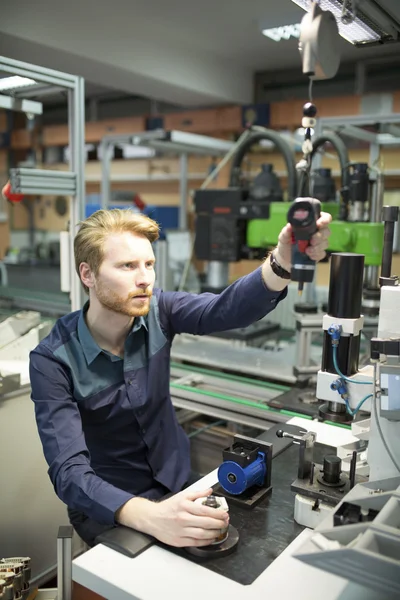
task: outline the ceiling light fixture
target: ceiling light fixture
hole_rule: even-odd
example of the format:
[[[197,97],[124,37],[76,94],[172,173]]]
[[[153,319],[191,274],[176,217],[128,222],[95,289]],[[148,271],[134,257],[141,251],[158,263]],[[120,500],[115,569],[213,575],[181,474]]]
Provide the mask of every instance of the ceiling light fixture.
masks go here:
[[[393,17],[381,9],[374,0],[365,0],[363,6],[364,12],[359,9],[355,0],[317,0],[317,3],[322,10],[329,11],[335,16],[340,34],[344,39],[357,46],[363,46],[394,41],[399,41],[399,37],[398,28],[400,25]],[[382,18],[382,26],[366,15],[367,5],[371,4],[370,9],[379,10]],[[292,0],[293,2],[309,13],[314,0]]]
[[[32,79],[24,77],[18,76],[11,76],[0,79],[0,91],[12,91],[17,89],[26,87],[36,85],[36,81]]]
[[[284,40],[288,40],[292,37],[293,38],[300,38],[300,23],[295,23],[297,24],[286,25],[278,27],[266,29],[262,29],[262,34],[267,37],[276,42]]]

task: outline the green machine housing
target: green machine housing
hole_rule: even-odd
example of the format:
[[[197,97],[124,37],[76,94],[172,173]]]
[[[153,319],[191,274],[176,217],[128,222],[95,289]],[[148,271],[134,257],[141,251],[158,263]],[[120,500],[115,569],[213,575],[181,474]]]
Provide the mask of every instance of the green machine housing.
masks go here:
[[[264,199],[258,200],[251,196],[246,188],[233,187],[222,189],[212,189],[196,190],[194,197],[196,220],[195,254],[198,259],[208,261],[235,262],[245,259],[262,259],[265,255],[266,250],[276,245],[280,231],[287,222],[287,214],[290,203],[283,201],[272,202]],[[383,247],[383,223],[375,223],[362,221],[339,220],[339,202],[322,202],[322,210],[331,214],[333,219],[330,226],[329,251],[359,253],[365,255],[365,266],[380,266]]]
[[[382,257],[384,224],[380,223],[343,221],[338,220],[339,212],[339,204],[334,202],[322,203],[322,210],[332,215],[333,220],[330,226],[331,233],[328,250],[332,252],[350,252],[365,255],[365,265],[372,266],[380,266]],[[282,228],[287,222],[288,203],[271,203],[270,208],[270,216],[268,220],[258,219],[253,219],[248,222],[246,232],[246,243],[249,248],[267,248],[276,244],[278,240],[278,236]]]

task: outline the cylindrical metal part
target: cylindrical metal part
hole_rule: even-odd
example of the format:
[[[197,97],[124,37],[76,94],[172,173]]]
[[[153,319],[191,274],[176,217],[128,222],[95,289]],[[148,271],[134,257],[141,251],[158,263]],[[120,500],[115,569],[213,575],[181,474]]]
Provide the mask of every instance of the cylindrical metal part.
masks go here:
[[[382,257],[382,261],[381,276],[387,278],[391,276],[392,254],[394,235],[394,222],[389,222],[385,222],[384,235],[384,244]]]
[[[7,564],[12,564],[10,563],[18,564],[22,564],[23,566],[23,578],[26,583],[28,583],[31,577],[31,558],[29,557],[7,557],[9,558],[5,558],[0,562]]]
[[[381,273],[381,277],[388,278],[391,276],[391,272],[393,249],[394,235],[395,223],[398,219],[399,207],[395,206],[384,206],[382,210],[382,219],[384,222],[384,244],[382,258]]]
[[[365,277],[364,281],[366,289],[377,289],[379,286],[379,268],[376,266],[370,265],[366,267],[365,273]]]
[[[382,173],[378,173],[376,179],[374,183],[373,190],[371,196],[370,218],[370,222],[375,223],[380,223],[381,221],[382,210],[384,194],[384,176]]]
[[[14,572],[10,571],[8,572],[0,570],[0,578],[5,581],[5,588],[3,593],[4,597],[4,600],[14,600],[15,592],[14,586],[15,576]]]
[[[364,203],[368,201],[369,191],[369,184],[368,163],[353,163],[350,168],[349,189],[349,199],[351,203],[355,203],[359,202]]]
[[[364,255],[360,254],[344,253],[333,253],[331,256],[328,313],[331,317],[355,319],[360,317],[361,309],[363,280],[364,262]]]
[[[361,202],[355,202],[351,204],[349,208],[349,212],[348,221],[357,222],[362,222],[366,219],[364,219],[365,215],[365,203]]]
[[[207,287],[213,289],[223,289],[228,286],[229,267],[229,263],[222,262],[218,261],[209,261],[207,267]]]
[[[211,496],[200,498],[194,502],[217,509],[222,509],[227,512],[229,511],[229,507],[227,502],[224,497],[218,497],[213,495],[209,495]],[[227,539],[228,533],[229,523],[227,526],[221,529],[219,535],[215,540],[210,543],[210,545],[217,545],[222,543]]]
[[[349,479],[350,485],[350,489],[354,488],[355,482],[356,469],[357,461],[357,452],[355,449],[352,454],[352,458],[350,464]]]
[[[340,481],[341,467],[341,460],[338,456],[334,455],[329,455],[324,457],[323,466],[323,479],[328,483],[335,484]]]
[[[3,576],[4,572],[7,571],[11,572],[15,574],[14,585],[14,590],[20,593],[23,588],[23,571],[24,567],[22,563],[16,562],[9,562],[7,563],[0,563],[0,576],[4,577]]]
[[[329,408],[332,413],[337,413],[339,414],[347,411],[345,405],[337,402],[329,402]]]
[[[0,578],[0,600],[5,600],[6,590],[7,585],[5,580]]]

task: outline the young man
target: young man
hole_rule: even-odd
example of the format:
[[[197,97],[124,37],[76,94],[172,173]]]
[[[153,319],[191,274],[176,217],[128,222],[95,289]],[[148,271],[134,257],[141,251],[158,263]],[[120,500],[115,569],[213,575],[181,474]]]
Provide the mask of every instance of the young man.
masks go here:
[[[189,441],[177,421],[170,397],[170,349],[174,335],[185,332],[198,335],[247,326],[266,315],[285,297],[290,269],[291,245],[290,225],[285,226],[280,234],[278,246],[257,270],[236,281],[219,295],[166,292],[153,288],[155,282],[153,243],[158,237],[158,225],[148,218],[131,210],[97,211],[81,224],[74,243],[76,269],[89,300],[82,309],[59,319],[50,333],[30,354],[30,377],[37,424],[49,470],[49,474],[57,495],[67,505],[71,523],[84,541],[91,546],[99,533],[119,523],[151,535],[167,544],[175,546],[207,546],[227,524],[227,513],[193,502],[196,498],[210,495],[211,489],[196,493],[184,490],[190,478]],[[331,216],[323,212],[318,222],[319,230],[306,252],[318,262],[325,256]],[[168,494],[169,498],[155,502]]]

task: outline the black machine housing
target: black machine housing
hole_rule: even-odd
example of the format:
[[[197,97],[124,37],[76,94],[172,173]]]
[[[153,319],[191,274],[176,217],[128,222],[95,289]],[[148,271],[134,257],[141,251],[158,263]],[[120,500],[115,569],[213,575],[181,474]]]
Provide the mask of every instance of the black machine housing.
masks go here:
[[[246,234],[247,222],[251,219],[268,219],[270,214],[269,201],[263,200],[256,200],[251,197],[248,189],[236,187],[234,188],[197,190],[194,197],[196,220],[195,255],[199,260],[229,262],[236,262],[242,259],[253,259],[262,258],[265,254],[265,249],[247,248],[246,243]]]

